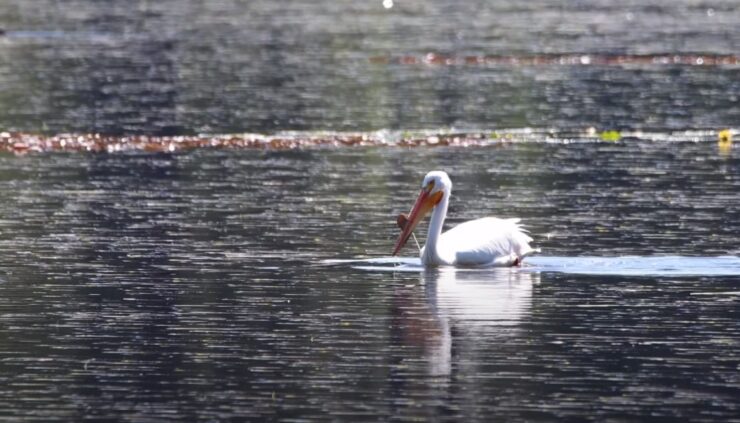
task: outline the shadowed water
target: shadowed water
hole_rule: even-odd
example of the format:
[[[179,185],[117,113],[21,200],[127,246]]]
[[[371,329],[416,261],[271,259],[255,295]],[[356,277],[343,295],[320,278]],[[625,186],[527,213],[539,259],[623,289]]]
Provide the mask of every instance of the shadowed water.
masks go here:
[[[666,420],[725,421],[740,414],[737,236],[740,231],[740,164],[734,150],[720,154],[715,143],[627,141],[615,143],[516,143],[474,148],[353,148],[296,151],[198,150],[182,153],[0,155],[0,416],[9,420],[45,421],[96,420],[179,421],[249,419],[355,420],[436,418],[520,421],[543,420]],[[521,216],[542,252],[520,269],[377,271],[325,260],[376,260],[388,257],[397,233],[394,216],[408,209],[426,169],[448,170],[454,184],[448,224],[486,215]],[[727,261],[735,266],[730,273],[715,272]],[[406,247],[403,256],[414,256],[414,248]],[[609,272],[626,263],[629,271]]]

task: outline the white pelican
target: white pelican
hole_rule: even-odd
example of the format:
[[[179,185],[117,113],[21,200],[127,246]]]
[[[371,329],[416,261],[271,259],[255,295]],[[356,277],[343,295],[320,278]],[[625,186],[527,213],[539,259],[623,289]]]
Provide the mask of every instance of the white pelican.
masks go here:
[[[406,243],[417,225],[427,213],[432,212],[426,244],[420,253],[422,264],[429,267],[445,265],[458,266],[513,266],[520,265],[523,258],[536,251],[528,245],[532,240],[519,225],[520,218],[504,219],[488,217],[465,222],[444,233],[442,229],[447,212],[452,185],[451,181],[444,171],[432,171],[425,176],[420,193],[408,216],[399,216],[398,224],[403,230],[395,245],[393,255],[397,254]]]

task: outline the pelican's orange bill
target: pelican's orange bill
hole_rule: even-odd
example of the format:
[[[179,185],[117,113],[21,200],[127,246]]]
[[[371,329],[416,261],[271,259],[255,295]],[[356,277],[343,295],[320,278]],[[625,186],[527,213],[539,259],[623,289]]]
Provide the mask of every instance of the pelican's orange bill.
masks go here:
[[[414,229],[425,215],[429,213],[441,200],[443,196],[443,191],[440,191],[430,194],[431,189],[425,188],[421,190],[421,191],[414,204],[402,229],[402,232],[396,242],[392,255],[394,256],[401,250],[408,240]]]

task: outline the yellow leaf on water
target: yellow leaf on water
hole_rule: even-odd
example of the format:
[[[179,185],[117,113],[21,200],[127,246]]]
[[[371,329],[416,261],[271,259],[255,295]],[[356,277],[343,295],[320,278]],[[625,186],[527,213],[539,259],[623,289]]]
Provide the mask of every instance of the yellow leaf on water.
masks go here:
[[[718,142],[721,144],[730,144],[732,141],[732,132],[728,129],[723,130],[719,131],[718,136]]]

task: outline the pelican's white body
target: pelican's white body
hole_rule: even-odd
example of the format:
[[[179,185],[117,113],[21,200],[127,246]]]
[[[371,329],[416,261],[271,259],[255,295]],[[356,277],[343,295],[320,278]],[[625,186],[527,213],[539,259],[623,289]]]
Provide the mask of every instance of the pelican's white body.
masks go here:
[[[433,208],[425,247],[420,251],[421,262],[426,266],[512,266],[520,263],[523,258],[535,251],[529,244],[532,240],[519,225],[520,218],[504,219],[488,217],[465,222],[444,233],[442,229],[447,212],[452,185],[447,173],[439,171],[434,171],[427,174],[422,185],[427,186],[431,180],[435,183],[433,193],[442,190],[443,195],[439,203]]]
[[[456,266],[512,266],[518,263],[525,257],[535,251],[528,245],[532,240],[528,235],[524,233],[519,224],[519,219],[501,219],[493,217],[487,217],[463,223],[440,235],[435,245],[429,242],[422,248],[420,256],[423,264],[429,266],[449,265]]]

